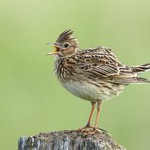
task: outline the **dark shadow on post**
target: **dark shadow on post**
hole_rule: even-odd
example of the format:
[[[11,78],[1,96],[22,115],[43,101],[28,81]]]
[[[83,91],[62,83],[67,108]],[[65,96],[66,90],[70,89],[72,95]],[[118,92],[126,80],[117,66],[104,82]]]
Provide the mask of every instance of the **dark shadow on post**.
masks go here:
[[[105,131],[101,130],[99,131],[101,132],[96,132],[94,135],[86,134],[80,131],[76,130],[68,130],[66,131],[62,131],[45,133],[41,133],[38,135],[27,137],[20,137],[19,141],[18,142],[18,150],[127,150],[122,146],[117,144],[112,138],[110,134]]]

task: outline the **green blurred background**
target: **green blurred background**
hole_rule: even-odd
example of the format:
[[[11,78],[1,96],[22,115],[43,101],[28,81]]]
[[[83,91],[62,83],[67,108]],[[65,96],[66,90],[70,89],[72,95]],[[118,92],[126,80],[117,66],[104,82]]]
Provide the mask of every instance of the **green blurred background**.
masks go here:
[[[58,131],[65,129],[76,129],[85,125],[90,111],[90,103],[79,99],[71,94],[61,87],[56,78],[53,72],[53,65],[54,59],[45,55],[54,48],[45,44],[48,42],[53,42],[63,30],[72,28],[75,32],[74,35],[79,38],[81,48],[92,47],[100,45],[108,47],[115,50],[119,59],[124,63],[130,65],[135,65],[150,62],[150,0],[127,0],[123,1],[119,0],[112,1],[108,0],[43,0],[1,0],[0,3],[0,77],[0,150],[13,150],[17,149],[17,141],[21,135],[34,135],[40,132]],[[111,133],[116,140],[130,150],[147,150],[150,145],[150,85],[132,85],[127,87],[124,92],[118,97],[114,97],[109,101],[104,103],[99,122],[99,126]],[[142,77],[150,77],[150,73],[146,72]]]

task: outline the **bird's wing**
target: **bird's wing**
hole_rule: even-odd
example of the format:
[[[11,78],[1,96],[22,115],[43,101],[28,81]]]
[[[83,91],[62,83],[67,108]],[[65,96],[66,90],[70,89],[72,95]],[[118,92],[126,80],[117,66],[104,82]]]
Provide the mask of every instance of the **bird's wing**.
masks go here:
[[[99,78],[105,77],[105,78],[110,76],[119,75],[120,71],[119,68],[121,65],[121,64],[112,51],[112,50],[102,47],[97,47],[99,48],[85,50],[78,55],[78,57],[81,57],[76,59],[80,60],[77,63],[77,68],[82,75],[82,73],[86,76]]]
[[[96,79],[101,79],[109,81],[109,82],[126,84],[133,83],[137,83],[146,82],[142,80],[139,80],[139,78],[137,78],[137,73],[132,72],[132,68],[122,64],[120,62],[115,55],[111,49],[109,49],[102,47],[97,47],[99,48],[84,50],[84,51],[80,53],[79,58],[76,58],[80,61],[77,61],[76,68],[77,68],[79,73],[83,75],[84,75],[85,78]]]

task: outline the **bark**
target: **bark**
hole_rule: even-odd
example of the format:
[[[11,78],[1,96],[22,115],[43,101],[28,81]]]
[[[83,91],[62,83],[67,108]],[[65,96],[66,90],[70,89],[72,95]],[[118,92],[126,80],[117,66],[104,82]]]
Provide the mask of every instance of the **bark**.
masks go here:
[[[110,134],[105,131],[101,129],[97,132],[95,134],[91,134],[89,133],[90,131],[81,132],[80,130],[69,130],[54,132],[45,133],[41,133],[37,135],[28,137],[20,137],[19,141],[18,142],[18,150],[127,150],[122,146],[117,144],[115,140],[112,138]]]

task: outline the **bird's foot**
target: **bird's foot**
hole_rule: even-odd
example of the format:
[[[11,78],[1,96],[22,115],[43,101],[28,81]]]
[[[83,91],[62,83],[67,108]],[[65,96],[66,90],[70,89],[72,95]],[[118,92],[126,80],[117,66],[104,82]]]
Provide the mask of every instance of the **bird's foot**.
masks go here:
[[[93,135],[97,133],[102,133],[103,132],[107,133],[107,131],[103,129],[90,126],[86,126],[84,127],[76,130],[79,132],[83,135],[85,136],[86,135]]]
[[[88,132],[89,130],[93,130],[93,127],[89,125],[91,124],[89,124],[85,125],[87,126],[77,129],[76,131],[78,131],[82,133],[84,132]]]
[[[93,135],[97,133],[106,132],[108,132],[102,129],[90,126],[85,125],[87,126],[84,127],[76,130],[78,131],[83,135]]]
[[[90,129],[92,129],[94,128],[90,126],[87,126],[80,128],[75,131],[83,132]]]
[[[88,124],[85,124],[87,125],[79,130],[82,132],[86,130],[92,129],[94,127],[90,126],[89,122]]]

